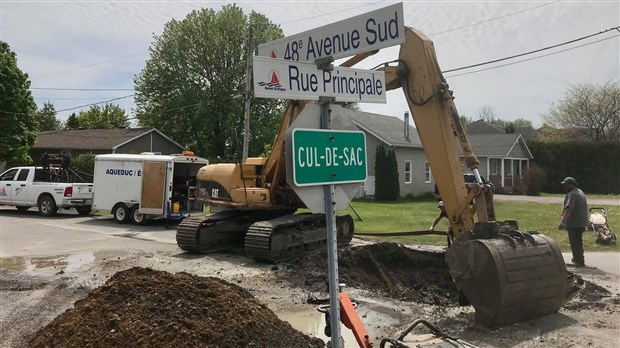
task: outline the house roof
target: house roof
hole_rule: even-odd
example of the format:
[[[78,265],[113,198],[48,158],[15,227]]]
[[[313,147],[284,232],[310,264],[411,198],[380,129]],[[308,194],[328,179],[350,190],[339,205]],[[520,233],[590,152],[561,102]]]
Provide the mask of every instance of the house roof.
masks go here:
[[[476,155],[482,157],[506,157],[511,152],[513,148],[519,144],[525,148],[531,160],[533,157],[521,135],[517,133],[513,134],[476,134],[468,135],[467,137]],[[458,146],[459,154],[462,155],[462,150]]]
[[[33,148],[46,149],[64,149],[68,150],[77,149],[114,149],[123,144],[152,132],[158,133],[171,142],[177,145],[181,148],[184,148],[154,128],[117,128],[115,129],[83,129],[40,132]]]
[[[409,140],[406,139],[404,133],[404,120],[395,117],[357,111],[350,114],[353,122],[362,130],[374,136],[388,145],[398,147],[408,147],[423,148],[416,128],[409,126]]]
[[[466,135],[483,134],[504,134],[505,130],[489,122],[482,120],[478,120],[471,123],[466,126]]]

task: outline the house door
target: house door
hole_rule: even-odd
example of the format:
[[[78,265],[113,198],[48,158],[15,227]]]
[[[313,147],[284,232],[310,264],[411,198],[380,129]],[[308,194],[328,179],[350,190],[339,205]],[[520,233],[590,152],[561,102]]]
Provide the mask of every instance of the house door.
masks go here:
[[[140,213],[145,214],[153,214],[160,215],[164,213],[166,182],[166,162],[144,162],[143,166],[141,194],[140,209]]]

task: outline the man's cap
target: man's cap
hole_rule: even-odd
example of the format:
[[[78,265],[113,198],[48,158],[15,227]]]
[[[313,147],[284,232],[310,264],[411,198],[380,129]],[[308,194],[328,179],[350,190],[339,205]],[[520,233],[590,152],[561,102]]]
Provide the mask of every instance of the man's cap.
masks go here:
[[[577,184],[576,180],[572,177],[567,177],[560,183],[563,184],[570,184],[577,185]]]

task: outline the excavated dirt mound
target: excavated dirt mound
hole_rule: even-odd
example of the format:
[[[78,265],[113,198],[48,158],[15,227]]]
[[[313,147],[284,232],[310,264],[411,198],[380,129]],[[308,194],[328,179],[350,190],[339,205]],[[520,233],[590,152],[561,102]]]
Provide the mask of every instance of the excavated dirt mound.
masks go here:
[[[348,248],[339,250],[338,256],[339,278],[346,286],[376,291],[393,298],[427,304],[446,306],[458,306],[458,289],[450,277],[443,253],[438,253],[415,250],[393,243],[379,243],[358,247]],[[285,274],[289,281],[298,286],[312,290],[326,290],[327,278],[327,255],[323,253],[317,253],[305,257],[288,266],[288,270]]]
[[[584,286],[580,289],[572,299],[564,304],[563,308],[570,311],[576,311],[596,309],[605,309],[610,306],[620,304],[620,297],[617,295],[613,295],[611,292],[604,288],[591,282],[581,280],[584,282]]]
[[[30,347],[283,347],[324,347],[323,341],[309,337],[292,328],[289,324],[278,319],[273,312],[242,288],[217,278],[195,276],[185,273],[172,274],[145,268],[133,268],[115,274],[101,287],[93,291],[84,299],[76,302],[73,309],[69,309],[36,333],[30,342]]]

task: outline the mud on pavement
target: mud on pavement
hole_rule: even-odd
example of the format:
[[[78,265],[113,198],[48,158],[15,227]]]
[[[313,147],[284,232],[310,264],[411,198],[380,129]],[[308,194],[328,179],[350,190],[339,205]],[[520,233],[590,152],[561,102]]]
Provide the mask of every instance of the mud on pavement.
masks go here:
[[[178,300],[175,296],[195,288],[206,293],[199,285],[223,287],[240,301],[254,301],[245,296],[249,293],[280,315],[288,313],[287,318],[295,317],[299,313],[316,312],[315,307],[305,303],[309,293],[321,292],[326,296],[327,280],[324,252],[309,255],[297,261],[274,265],[257,263],[238,253],[191,255],[176,251],[140,252],[75,267],[52,262],[52,267],[36,269],[35,275],[25,271],[11,272],[0,270],[0,304],[3,308],[0,317],[0,343],[10,347],[27,347],[35,332],[75,305],[77,314],[90,298],[107,302],[92,307],[93,313],[101,313],[90,325],[94,336],[98,330],[117,330],[120,324],[116,317],[106,312],[118,314],[125,321],[118,310],[129,310],[123,303],[139,306],[150,321],[159,325],[177,325],[179,331],[191,335],[209,332],[196,323],[194,317],[208,302]],[[375,341],[380,335],[394,337],[416,318],[428,319],[448,333],[483,347],[584,347],[620,346],[617,337],[620,326],[617,319],[620,303],[613,284],[618,282],[618,277],[591,271],[575,270],[584,277],[583,289],[555,315],[492,330],[477,325],[473,320],[473,309],[456,305],[456,289],[447,275],[442,253],[425,252],[417,248],[390,243],[381,243],[344,248],[339,251],[341,280],[348,284],[348,293],[360,301],[358,312]],[[187,272],[175,275],[154,276],[160,285],[147,286],[139,281],[140,273],[128,278],[140,291],[122,291],[118,281],[124,279],[123,271],[135,267],[151,268],[172,273]],[[157,309],[147,310],[147,304],[140,299],[120,300],[143,293],[147,301],[172,311],[175,304],[190,310],[186,323],[172,315],[162,315]],[[157,335],[155,327],[146,328],[134,323],[135,337],[149,343],[150,335]],[[171,294],[172,290],[156,291],[161,297],[148,289],[166,286],[179,275],[181,279],[179,294]],[[323,330],[323,319],[319,316],[317,321],[295,327],[308,333],[307,326]],[[204,280],[192,280],[195,275],[220,278],[226,281]],[[243,335],[224,338],[236,343],[246,340]],[[95,295],[102,285],[111,289],[106,295]],[[65,319],[67,328],[76,329],[69,319]],[[171,337],[163,337],[160,347]],[[114,301],[113,289],[119,297]],[[355,346],[354,339],[346,347]],[[171,319],[164,324],[163,317]]]

